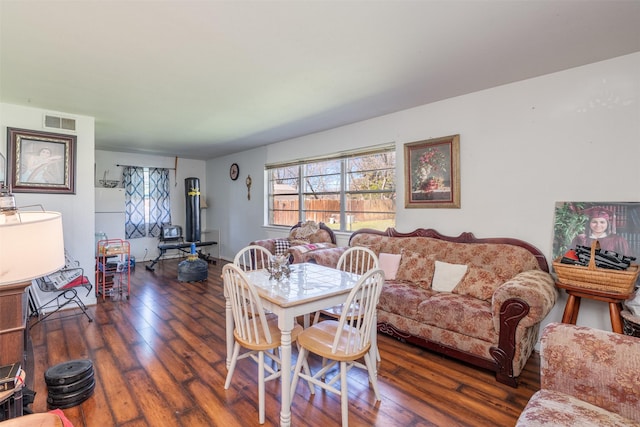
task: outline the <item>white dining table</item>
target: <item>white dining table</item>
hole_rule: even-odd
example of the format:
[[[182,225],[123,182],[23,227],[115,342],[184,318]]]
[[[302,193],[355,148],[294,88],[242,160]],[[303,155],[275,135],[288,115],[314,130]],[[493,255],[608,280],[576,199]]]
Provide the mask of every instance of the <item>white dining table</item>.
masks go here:
[[[280,426],[287,427],[291,425],[291,377],[292,369],[291,346],[291,332],[296,322],[297,317],[307,315],[326,308],[344,303],[348,295],[359,279],[359,275],[311,263],[292,264],[290,278],[279,281],[269,278],[270,274],[264,269],[251,271],[246,273],[250,281],[256,288],[265,309],[275,314],[278,319],[278,326],[281,332],[281,403]],[[233,334],[233,321],[230,302],[226,297],[226,316],[227,368],[229,367],[232,356],[234,339]]]

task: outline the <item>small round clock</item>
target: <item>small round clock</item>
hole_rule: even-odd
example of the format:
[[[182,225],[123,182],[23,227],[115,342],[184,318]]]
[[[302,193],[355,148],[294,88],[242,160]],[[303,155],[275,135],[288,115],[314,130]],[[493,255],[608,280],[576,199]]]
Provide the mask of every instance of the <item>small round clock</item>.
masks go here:
[[[237,180],[239,176],[239,167],[237,163],[233,163],[230,168],[229,174],[232,181],[233,180]]]

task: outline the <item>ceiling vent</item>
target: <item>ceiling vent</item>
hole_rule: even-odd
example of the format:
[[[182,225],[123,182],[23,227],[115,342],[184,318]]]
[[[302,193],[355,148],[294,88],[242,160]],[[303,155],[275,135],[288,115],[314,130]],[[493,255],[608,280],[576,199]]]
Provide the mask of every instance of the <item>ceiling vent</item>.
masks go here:
[[[76,131],[76,120],[72,118],[55,116],[53,115],[44,115],[44,128],[55,129],[59,129],[71,131]]]

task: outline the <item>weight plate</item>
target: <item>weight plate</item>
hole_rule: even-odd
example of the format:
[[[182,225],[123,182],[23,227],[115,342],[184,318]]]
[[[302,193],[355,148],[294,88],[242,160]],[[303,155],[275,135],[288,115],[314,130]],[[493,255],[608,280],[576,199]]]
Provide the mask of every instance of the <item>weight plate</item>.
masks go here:
[[[62,363],[49,368],[45,373],[45,381],[47,385],[60,385],[73,383],[85,378],[93,368],[92,360],[84,359],[79,359]]]
[[[77,381],[72,383],[60,385],[51,385],[47,386],[49,395],[53,396],[54,395],[62,397],[65,397],[65,395],[73,392],[79,390],[89,384],[94,378],[94,372],[90,371],[88,376]]]
[[[83,402],[93,394],[95,389],[95,381],[92,381],[88,386],[69,395],[64,398],[55,398],[49,395],[47,399],[49,409],[50,408],[59,408],[63,409],[78,405]]]

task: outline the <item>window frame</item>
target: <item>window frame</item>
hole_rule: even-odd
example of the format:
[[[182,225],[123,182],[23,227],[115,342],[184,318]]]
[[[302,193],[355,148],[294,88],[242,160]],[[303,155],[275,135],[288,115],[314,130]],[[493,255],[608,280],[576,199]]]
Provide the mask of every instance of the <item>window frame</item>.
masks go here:
[[[379,212],[393,215],[392,223],[394,227],[397,213],[397,157],[395,143],[391,143],[347,152],[343,152],[320,157],[312,157],[289,162],[269,164],[265,166],[265,179],[267,202],[265,206],[265,225],[274,227],[291,226],[291,223],[283,224],[274,222],[275,212],[286,212],[286,210],[274,209],[276,196],[288,196],[291,200],[297,196],[297,215],[293,223],[309,219],[308,212],[334,212],[329,210],[317,210],[311,211],[306,209],[305,198],[311,196],[336,196],[339,204],[338,220],[339,228],[329,226],[338,232],[352,232],[351,223],[348,219],[363,211],[357,211],[349,210],[349,195],[390,194],[389,200],[393,200],[393,211]],[[349,177],[360,172],[375,172],[377,171],[389,171],[393,174],[389,189],[381,189],[349,190]],[[355,159],[380,154],[393,154],[393,164],[387,167],[369,169],[355,170],[349,168],[349,161]],[[283,169],[287,168],[296,168],[298,172],[289,178],[280,178],[280,181],[293,181],[298,190],[277,194],[273,189],[271,172],[275,169]],[[306,178],[311,177],[321,178],[333,175],[339,176],[340,181],[336,190],[310,191],[307,187]],[[306,166],[329,161],[339,161],[340,169],[329,173],[310,173],[306,172]],[[374,211],[364,211],[364,213],[378,213]]]

